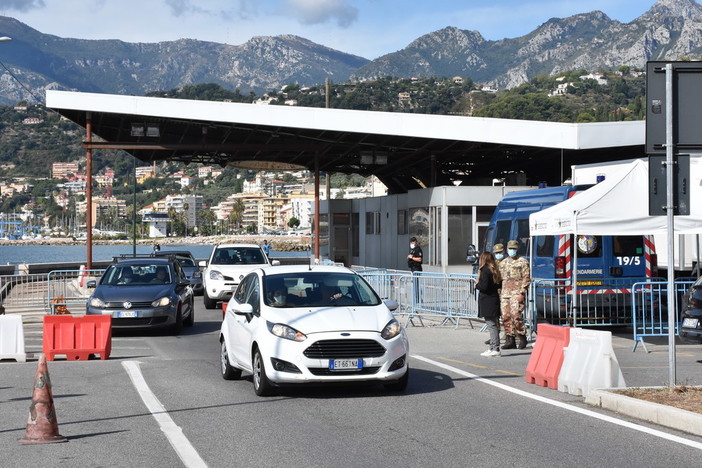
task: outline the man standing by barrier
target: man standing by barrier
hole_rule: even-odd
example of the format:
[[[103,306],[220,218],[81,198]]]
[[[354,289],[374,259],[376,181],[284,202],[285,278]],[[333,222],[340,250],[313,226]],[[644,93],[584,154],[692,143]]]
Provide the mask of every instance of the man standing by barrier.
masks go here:
[[[507,245],[508,256],[499,263],[502,279],[501,302],[502,322],[505,332],[505,342],[501,349],[524,349],[527,344],[526,333],[523,318],[523,312],[525,307],[526,295],[530,282],[530,274],[529,265],[526,259],[518,254],[519,245],[517,240],[510,240]]]
[[[410,249],[407,257],[408,267],[413,276],[415,271],[422,272],[423,252],[417,241],[416,237],[410,237]],[[415,303],[419,303],[420,299],[419,290],[419,285],[416,277],[413,282],[414,295]]]

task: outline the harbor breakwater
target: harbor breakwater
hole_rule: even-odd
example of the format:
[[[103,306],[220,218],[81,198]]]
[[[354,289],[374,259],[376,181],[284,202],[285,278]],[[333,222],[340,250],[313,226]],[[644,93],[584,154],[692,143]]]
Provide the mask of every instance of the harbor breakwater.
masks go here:
[[[157,244],[163,246],[194,245],[216,245],[226,243],[244,243],[261,245],[266,239],[274,250],[283,252],[298,251],[308,251],[311,247],[311,238],[307,236],[274,236],[252,235],[234,235],[231,236],[172,237],[166,238],[159,238],[137,239],[136,244],[140,246],[152,246]],[[42,238],[14,240],[0,239],[0,245],[5,246],[59,245],[86,245],[85,239],[46,237]],[[118,240],[97,238],[93,237],[93,245],[133,245],[133,239]]]

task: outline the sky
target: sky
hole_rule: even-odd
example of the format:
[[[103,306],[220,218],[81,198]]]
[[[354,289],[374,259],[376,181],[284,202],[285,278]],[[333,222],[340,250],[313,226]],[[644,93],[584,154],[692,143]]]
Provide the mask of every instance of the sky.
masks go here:
[[[598,10],[623,23],[629,23],[655,5],[655,0],[357,0],[0,0],[0,15],[14,18],[41,32],[65,38],[92,39],[117,39],[127,42],[151,43],[185,38],[239,45],[256,36],[296,35],[333,49],[371,59],[403,49],[418,37],[448,26],[477,31],[488,41],[523,36],[552,18],[563,18],[576,14]]]

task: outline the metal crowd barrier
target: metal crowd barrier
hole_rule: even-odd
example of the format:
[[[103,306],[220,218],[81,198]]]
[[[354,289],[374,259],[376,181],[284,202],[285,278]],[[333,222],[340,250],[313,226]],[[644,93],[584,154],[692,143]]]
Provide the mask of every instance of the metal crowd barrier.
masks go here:
[[[634,283],[651,281],[646,278],[609,278],[604,281],[585,278],[579,281],[578,287],[574,290],[570,279],[533,279],[530,287],[529,310],[528,314],[535,325],[541,320],[556,325],[566,325],[583,327],[596,326],[627,326],[632,324],[634,315],[633,310],[632,295]]]
[[[660,279],[654,281],[633,284],[632,307],[635,312],[633,319],[634,343],[632,350],[634,352],[640,342],[645,349],[648,353],[644,340],[645,337],[665,336],[669,334],[667,294],[668,288],[667,281]],[[675,335],[679,334],[681,302],[682,297],[695,280],[681,278],[674,281],[675,300]]]
[[[14,309],[21,310],[40,310],[44,311],[49,310],[46,300],[47,284],[47,274],[26,274],[22,275],[4,275],[0,276],[0,305],[3,311],[10,312]]]
[[[418,320],[420,324],[424,326],[424,319],[430,316],[437,317],[442,320],[441,325],[449,324],[460,325],[460,318],[467,318],[472,328],[472,319],[477,317],[477,292],[475,288],[476,279],[474,275],[397,271],[392,272],[387,270],[373,269],[358,271],[383,299],[391,299],[397,301],[400,307],[394,313],[407,316],[405,325],[414,324],[414,319]]]
[[[105,270],[103,269],[95,269],[91,270],[75,270],[53,271],[48,274],[47,284],[47,293],[45,297],[47,303],[51,314],[59,314],[63,313],[80,314],[84,313],[87,300],[92,293],[92,289],[87,289],[87,282],[91,280],[99,280]]]

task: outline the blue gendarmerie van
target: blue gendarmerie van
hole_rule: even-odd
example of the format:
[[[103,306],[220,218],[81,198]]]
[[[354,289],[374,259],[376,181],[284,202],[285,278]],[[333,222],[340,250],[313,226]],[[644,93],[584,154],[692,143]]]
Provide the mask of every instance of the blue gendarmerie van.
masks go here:
[[[517,240],[519,244],[519,255],[524,256],[530,261],[532,283],[530,304],[539,317],[556,324],[599,325],[623,325],[631,323],[631,288],[633,284],[657,276],[657,270],[655,250],[648,236],[551,235],[530,237],[529,226],[529,215],[564,201],[585,190],[591,186],[558,186],[508,193],[497,205],[485,235],[484,250],[491,251],[494,244],[501,243],[506,246],[508,240]],[[576,287],[572,282],[572,268],[577,264]],[[578,299],[573,303],[573,296]]]

